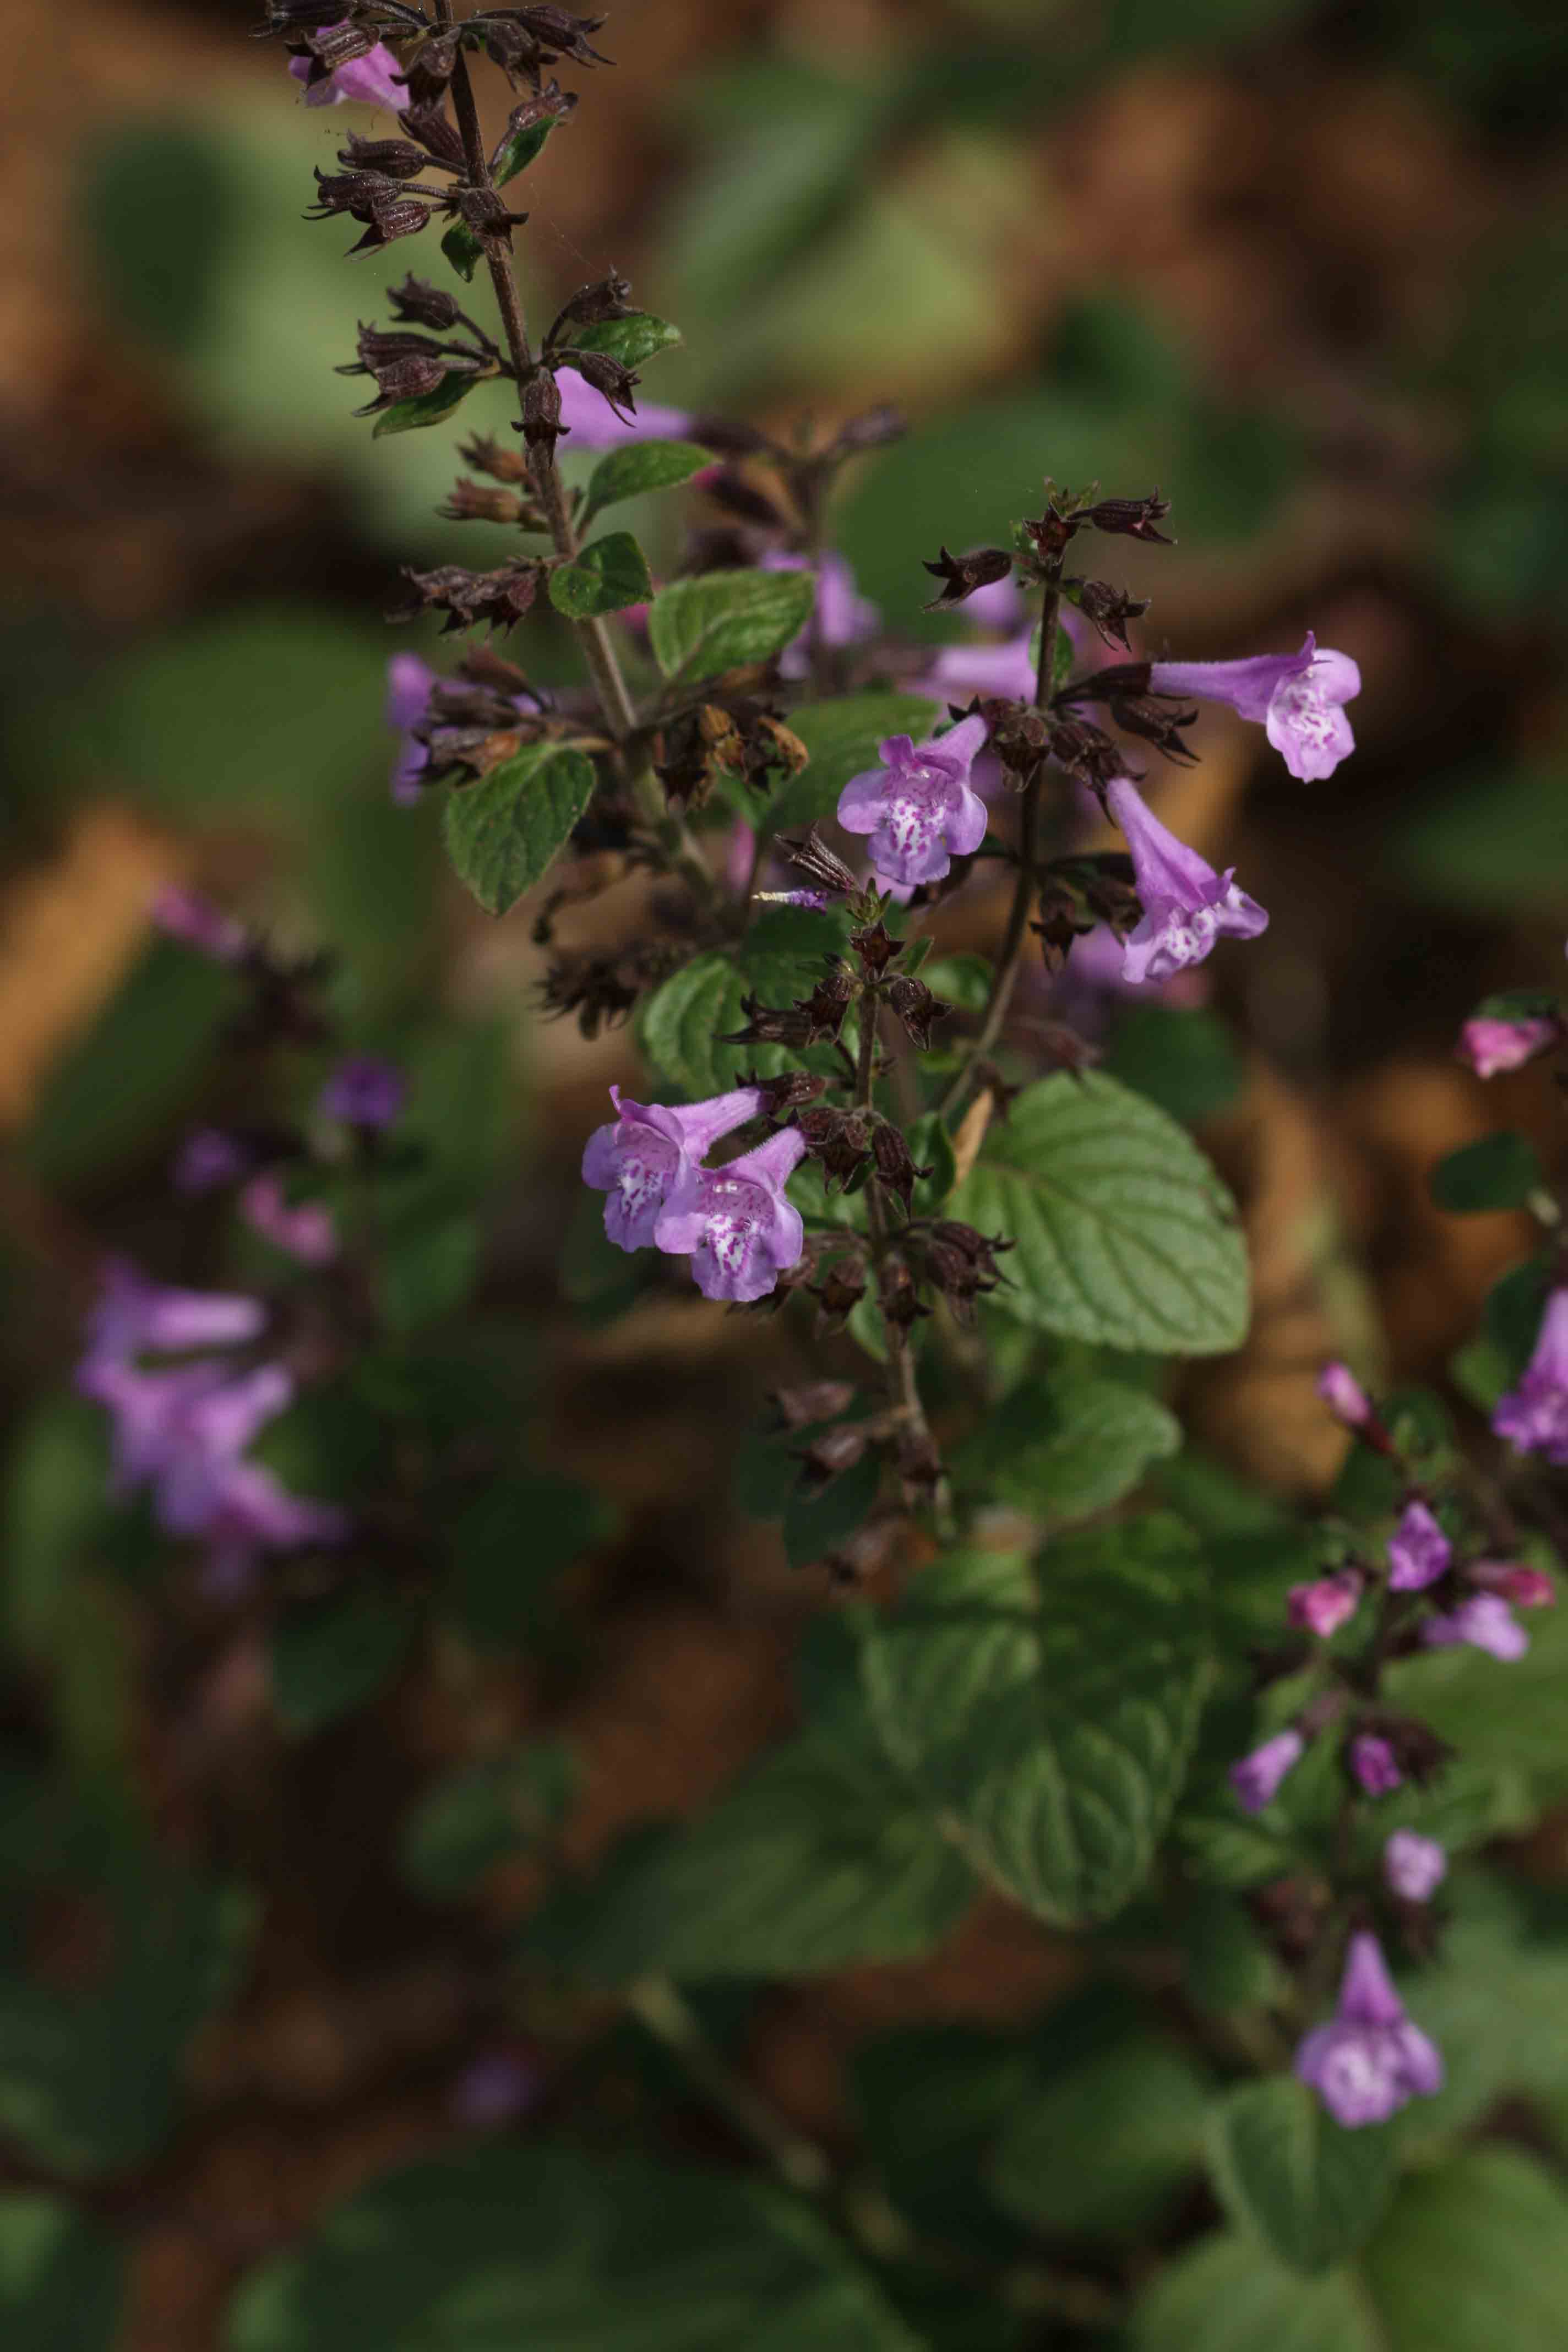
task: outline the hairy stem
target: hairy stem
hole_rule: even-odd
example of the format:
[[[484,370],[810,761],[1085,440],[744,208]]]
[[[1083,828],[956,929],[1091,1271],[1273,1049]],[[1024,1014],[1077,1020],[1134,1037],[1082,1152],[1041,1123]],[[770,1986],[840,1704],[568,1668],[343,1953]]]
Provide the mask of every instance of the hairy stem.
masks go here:
[[[832,2168],[820,2148],[794,2130],[713,2048],[698,2019],[673,1983],[663,1978],[646,1978],[631,1985],[626,1995],[627,2008],[655,2038],[674,2053],[696,2085],[719,2107],[740,2134],[768,2160],[782,2180],[795,2190],[821,2195],[833,2184]]]
[[[1037,887],[1036,866],[1044,770],[1043,762],[1037,766],[1021,796],[1017,874],[1002,946],[980,1028],[963,1065],[951,1083],[939,1106],[943,1118],[950,1118],[961,1108],[980,1068],[995,1045],[1005,1025],[1027,946],[1029,919]],[[1043,597],[1041,639],[1035,694],[1037,708],[1048,705],[1060,603],[1059,566],[1047,584]]]
[[[917,1438],[934,1454],[935,1447],[920,1393],[917,1371],[906,1328],[884,1314],[883,1328],[888,1351],[889,1370],[895,1402]],[[878,999],[868,992],[858,1005],[858,1050],[856,1066],[855,1105],[858,1109],[871,1110],[878,1033]],[[873,1174],[866,1187],[868,1220],[879,1272],[888,1248],[889,1233],[886,1206],[878,1180]],[[951,1503],[945,1478],[939,1483],[933,1500],[944,1531],[951,1516]]]

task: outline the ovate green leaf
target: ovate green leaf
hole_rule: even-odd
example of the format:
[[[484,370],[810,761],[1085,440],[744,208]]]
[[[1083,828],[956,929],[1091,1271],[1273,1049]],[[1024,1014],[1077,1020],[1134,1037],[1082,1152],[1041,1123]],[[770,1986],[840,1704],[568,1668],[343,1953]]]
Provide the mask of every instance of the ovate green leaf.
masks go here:
[[[595,784],[593,765],[584,753],[543,744],[529,747],[475,783],[450,793],[444,814],[444,835],[453,866],[482,907],[492,915],[501,916],[541,878],[587,809]]]
[[[712,461],[709,451],[689,441],[652,438],[632,442],[607,453],[597,465],[589,479],[584,520],[609,506],[626,499],[679,486]]]
[[[787,645],[805,626],[813,606],[816,579],[810,572],[734,569],[676,581],[660,592],[652,605],[649,621],[650,643],[662,673],[685,684],[698,683],[737,667],[763,661]]]
[[[578,620],[603,615],[647,600],[654,593],[647,562],[635,537],[626,531],[610,534],[583,550],[574,561],[558,565],[550,572],[550,596],[553,606],[570,619]]]
[[[1394,2183],[1393,2147],[1388,2126],[1348,2130],[1338,2124],[1307,2085],[1284,2074],[1240,2085],[1216,2105],[1210,2121],[1210,2163],[1219,2196],[1234,2221],[1255,2232],[1280,2259],[1300,2273],[1321,2272],[1342,2261],[1373,2232]]]

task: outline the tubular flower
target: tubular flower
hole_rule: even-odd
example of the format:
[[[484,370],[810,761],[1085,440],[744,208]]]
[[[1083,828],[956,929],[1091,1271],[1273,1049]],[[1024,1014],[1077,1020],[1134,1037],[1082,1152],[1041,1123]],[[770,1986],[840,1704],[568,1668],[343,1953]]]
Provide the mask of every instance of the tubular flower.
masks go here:
[[[1429,1507],[1416,1500],[1406,1506],[1387,1545],[1390,1589],[1394,1591],[1419,1591],[1435,1582],[1447,1570],[1453,1549]]]
[[[571,434],[570,448],[582,451],[605,451],[647,438],[689,438],[695,420],[689,412],[647,404],[624,417],[575,370],[564,370],[554,379],[560,396],[560,425],[563,432]]]
[[[1326,1640],[1355,1613],[1363,1591],[1363,1579],[1352,1570],[1346,1570],[1289,1588],[1286,1611],[1290,1622]]]
[[[1181,970],[1204,961],[1222,934],[1252,939],[1267,929],[1268,914],[1233,883],[1234,868],[1219,874],[1154,817],[1130,779],[1117,777],[1106,788],[1107,805],[1127,838],[1143,915],[1123,944],[1123,978],[1132,984],[1167,981]]]
[[[1295,2058],[1295,2074],[1315,2090],[1341,2126],[1352,2129],[1384,2121],[1415,2095],[1432,2096],[1443,2086],[1444,2064],[1436,2046],[1410,2021],[1393,1983],[1376,1937],[1364,1930],[1351,1937],[1334,2020],[1310,2032],[1300,2045]]]
[[[314,107],[334,106],[350,100],[402,112],[410,103],[409,91],[401,78],[398,57],[387,45],[379,42],[363,56],[341,64],[321,79],[310,84],[311,59],[301,56],[289,58],[289,71],[294,79],[305,84],[305,104]]]
[[[807,1148],[805,1139],[797,1128],[781,1129],[758,1148],[716,1171],[700,1168],[689,1160],[681,1166],[657,1222],[656,1242],[663,1252],[688,1255],[698,1287],[709,1297],[747,1304],[772,1293],[780,1274],[797,1264],[805,1248],[802,1217],[783,1189]]]
[[[1557,1042],[1562,1033],[1557,1019],[1534,1015],[1512,1019],[1480,1013],[1468,1020],[1461,1026],[1457,1055],[1482,1079],[1519,1068]]]
[[[950,872],[952,855],[966,856],[980,848],[986,828],[986,807],[970,784],[971,769],[987,737],[984,719],[974,717],[963,720],[943,736],[916,746],[908,735],[893,736],[879,744],[880,767],[852,778],[842,792],[837,807],[838,822],[849,832],[868,836],[872,866],[879,877],[908,887],[940,879]]]
[[[151,903],[152,921],[169,938],[202,951],[219,962],[237,963],[244,957],[247,942],[244,927],[198,893],[170,886],[160,889]]]
[[[1555,1466],[1568,1465],[1568,1289],[1559,1288],[1550,1296],[1536,1348],[1516,1387],[1501,1398],[1492,1413],[1493,1433],[1510,1442],[1517,1453],[1541,1453]]]
[[[1530,1647],[1530,1635],[1513,1616],[1506,1598],[1496,1592],[1480,1592],[1470,1597],[1450,1613],[1431,1617],[1421,1625],[1420,1638],[1426,1646],[1444,1647],[1466,1644],[1481,1649],[1504,1663],[1515,1663]]]
[[[280,1177],[268,1171],[252,1178],[238,1196],[239,1211],[251,1228],[276,1247],[303,1264],[319,1266],[333,1263],[340,1251],[334,1219],[330,1210],[319,1202],[289,1202]]]
[[[1426,1903],[1447,1874],[1448,1861],[1443,1845],[1407,1828],[1394,1832],[1387,1840],[1384,1851],[1384,1878],[1391,1892],[1407,1902]]]
[[[1403,1777],[1393,1747],[1387,1739],[1373,1734],[1362,1734],[1352,1740],[1350,1752],[1352,1768],[1362,1788],[1368,1796],[1376,1797],[1389,1793],[1402,1783]]]
[[[1305,1742],[1300,1733],[1289,1727],[1270,1738],[1230,1767],[1229,1778],[1239,1802],[1247,1812],[1258,1812],[1272,1801],[1280,1784],[1304,1753]]]
[[[623,1097],[617,1087],[609,1089],[617,1115],[615,1122],[599,1128],[588,1138],[582,1162],[584,1182],[608,1194],[605,1213],[605,1233],[613,1244],[627,1252],[652,1245],[684,1255],[685,1245],[667,1244],[657,1229],[678,1175],[700,1161],[719,1139],[762,1113],[766,1098],[762,1089],[749,1086],[684,1107],[646,1106]]]
[[[775,571],[814,569],[816,574],[816,628],[825,647],[837,649],[856,643],[877,631],[881,618],[879,609],[858,593],[851,567],[841,555],[829,551],[812,558],[775,550],[763,556],[762,568]],[[779,654],[779,673],[786,678],[804,679],[809,675],[812,629],[810,624]]]
[[[395,1065],[379,1057],[361,1055],[346,1059],[327,1080],[317,1105],[321,1117],[363,1130],[379,1130],[394,1125],[401,1111],[406,1089],[403,1075]]]
[[[1342,1423],[1352,1429],[1363,1428],[1372,1419],[1372,1404],[1364,1390],[1343,1361],[1332,1360],[1323,1366],[1316,1384],[1317,1393]]]
[[[1226,701],[1243,718],[1264,725],[1270,743],[1283,757],[1289,773],[1302,781],[1325,780],[1354,749],[1353,735],[1343,705],[1361,692],[1360,670],[1352,657],[1331,650],[1318,651],[1314,635],[1309,631],[1299,654],[1258,656],[1233,661],[1151,664],[1150,687],[1152,693],[1182,698],[1197,698]]]
[[[430,758],[428,748],[409,732],[426,715],[437,675],[418,655],[402,653],[391,656],[387,664],[386,723],[401,738],[389,781],[393,803],[405,807],[418,803]]]

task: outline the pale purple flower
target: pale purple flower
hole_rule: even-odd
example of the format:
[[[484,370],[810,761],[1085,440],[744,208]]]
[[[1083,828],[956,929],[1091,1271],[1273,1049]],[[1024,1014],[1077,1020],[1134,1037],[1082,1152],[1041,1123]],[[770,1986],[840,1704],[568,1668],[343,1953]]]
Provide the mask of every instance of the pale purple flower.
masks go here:
[[[743,1087],[687,1106],[644,1105],[623,1097],[617,1086],[609,1089],[617,1115],[615,1122],[593,1131],[584,1148],[581,1171],[585,1183],[608,1194],[605,1213],[605,1233],[614,1244],[627,1252],[654,1245],[668,1247],[655,1232],[678,1174],[700,1160],[719,1139],[760,1115],[766,1098],[757,1087]]]
[[[605,451],[646,438],[689,438],[695,421],[690,412],[645,404],[629,418],[622,418],[576,370],[563,370],[555,379],[561,400],[561,424],[572,437],[565,446],[572,451]]]
[[[1377,1797],[1389,1793],[1402,1783],[1403,1776],[1393,1746],[1386,1738],[1375,1734],[1363,1733],[1354,1738],[1350,1744],[1350,1761],[1355,1776],[1367,1796]]]
[[[396,805],[413,805],[420,800],[430,761],[429,749],[408,731],[425,717],[438,674],[418,656],[406,652],[395,655],[388,660],[385,721],[401,737],[390,780],[391,797]]]
[[[239,1181],[254,1165],[250,1150],[237,1138],[211,1128],[194,1130],[184,1138],[176,1154],[172,1171],[174,1189],[187,1195],[197,1195]]]
[[[312,60],[300,55],[289,58],[288,71],[297,80],[307,84],[304,94],[307,106],[334,106],[349,100],[401,112],[410,105],[409,90],[398,76],[401,70],[397,56],[386,44],[379,42],[363,57],[347,61],[313,84],[308,83]]]
[[[147,1470],[156,1482],[159,1523],[171,1534],[205,1534],[222,1511],[233,1467],[263,1427],[292,1402],[293,1382],[279,1366],[264,1364],[247,1372],[231,1374],[227,1366],[211,1360],[182,1373],[149,1377],[166,1381],[167,1388],[153,1441],[154,1456]]]
[[[1157,662],[1151,665],[1150,685],[1152,692],[1184,698],[1194,697],[1226,701],[1245,719],[1264,724],[1270,743],[1283,757],[1289,773],[1304,782],[1326,779],[1354,749],[1354,738],[1343,705],[1361,691],[1360,669],[1351,657],[1332,650],[1319,651],[1310,631],[1299,653],[1215,662]]]
[[[816,628],[825,647],[837,649],[860,641],[879,629],[881,616],[879,609],[858,593],[852,570],[844,557],[829,551],[815,557],[773,550],[762,558],[762,568],[773,571],[815,570],[816,576]],[[779,655],[779,670],[785,678],[803,679],[810,675],[813,629],[809,623]]]
[[[150,909],[153,921],[167,936],[226,963],[236,963],[243,958],[247,943],[245,929],[233,918],[226,915],[202,894],[167,885],[156,892]]]
[[[538,2103],[545,2084],[542,2072],[538,2063],[510,2050],[495,2050],[482,2054],[465,2068],[453,2085],[450,2101],[452,2113],[458,2123],[476,2129],[497,2127],[522,2116]]]
[[[1018,627],[1025,610],[1023,593],[1013,573],[1009,572],[997,580],[984,583],[963,600],[963,617],[977,625],[1012,633]]]
[[[1127,839],[1143,915],[1123,945],[1123,977],[1131,983],[1168,980],[1184,968],[1203,961],[1222,934],[1251,940],[1267,929],[1268,914],[1234,884],[1234,868],[1220,875],[1150,812],[1131,779],[1117,778],[1106,787],[1106,803]]]
[[[337,1506],[290,1495],[269,1469],[257,1463],[232,1460],[215,1482],[212,1514],[200,1530],[210,1547],[205,1587],[214,1598],[227,1592],[241,1596],[250,1580],[258,1554],[266,1550],[342,1544],[352,1531],[351,1516]]]
[[[970,855],[980,847],[986,829],[986,810],[969,782],[973,762],[987,740],[984,719],[965,719],[945,735],[916,746],[908,735],[893,736],[879,744],[880,767],[852,778],[843,790],[837,805],[837,822],[852,834],[868,835],[871,864],[879,877],[910,886],[940,879],[950,872],[952,855]]]
[[[1385,1842],[1383,1861],[1384,1881],[1392,1893],[1408,1902],[1426,1903],[1447,1874],[1448,1861],[1443,1845],[1407,1828],[1394,1831]]]
[[[782,1129],[756,1149],[716,1170],[702,1169],[687,1158],[680,1166],[656,1225],[656,1244],[664,1252],[687,1255],[698,1287],[707,1297],[747,1304],[772,1293],[780,1274],[799,1262],[804,1245],[803,1220],[783,1188],[806,1150],[805,1139],[796,1128]]]
[[[1516,1387],[1500,1399],[1492,1414],[1491,1429],[1521,1453],[1542,1453],[1554,1466],[1568,1466],[1568,1289],[1557,1288],[1551,1294],[1534,1351]]]
[[[1346,1426],[1359,1430],[1372,1419],[1373,1409],[1370,1399],[1347,1365],[1337,1360],[1323,1365],[1316,1384],[1319,1396]]]
[[[1293,1728],[1286,1728],[1230,1766],[1228,1777],[1239,1802],[1247,1812],[1258,1812],[1272,1801],[1281,1783],[1303,1755],[1305,1744],[1302,1735]]]
[[[1384,2122],[1415,2095],[1431,2096],[1442,2089],[1444,2064],[1436,2046],[1410,2021],[1392,1981],[1376,1937],[1364,1930],[1351,1937],[1334,2019],[1306,2035],[1296,2054],[1294,2073],[1316,2091],[1331,2115],[1346,2129]]]
[[[976,696],[1033,702],[1037,686],[1037,663],[1031,649],[1034,624],[1027,622],[1016,635],[1000,643],[966,642],[941,647],[910,689],[949,704],[962,705]],[[971,607],[979,602],[979,593],[967,603]]]
[[[318,1107],[321,1117],[366,1130],[383,1129],[394,1124],[401,1113],[405,1095],[405,1081],[395,1065],[379,1057],[361,1055],[343,1061],[329,1078],[320,1097]]]
[[[1561,1034],[1559,1023],[1552,1017],[1526,1016],[1514,1019],[1479,1014],[1463,1023],[1457,1049],[1458,1056],[1482,1079],[1518,1068],[1556,1043]]]
[[[242,1343],[257,1337],[266,1323],[266,1309],[258,1301],[238,1295],[202,1292],[164,1286],[148,1280],[125,1260],[114,1259],[105,1266],[101,1294],[87,1322],[88,1345],[84,1367],[109,1362],[127,1363],[142,1352],[178,1353],[209,1346]]]
[[[1363,1589],[1362,1576],[1352,1570],[1345,1570],[1290,1587],[1288,1594],[1287,1613],[1290,1622],[1326,1640],[1354,1614]]]
[[[239,1211],[252,1229],[276,1247],[309,1265],[319,1266],[332,1263],[340,1249],[331,1211],[317,1201],[289,1203],[280,1177],[269,1171],[255,1176],[238,1196]]]
[[[1432,1584],[1448,1569],[1453,1549],[1430,1507],[1418,1500],[1407,1504],[1386,1547],[1389,1564],[1389,1586],[1392,1591],[1419,1591]]]
[[[1467,1599],[1452,1612],[1429,1618],[1420,1627],[1420,1638],[1426,1646],[1444,1647],[1466,1644],[1483,1650],[1504,1663],[1513,1663],[1522,1656],[1530,1646],[1530,1635],[1513,1616],[1506,1598],[1496,1592],[1480,1592]]]

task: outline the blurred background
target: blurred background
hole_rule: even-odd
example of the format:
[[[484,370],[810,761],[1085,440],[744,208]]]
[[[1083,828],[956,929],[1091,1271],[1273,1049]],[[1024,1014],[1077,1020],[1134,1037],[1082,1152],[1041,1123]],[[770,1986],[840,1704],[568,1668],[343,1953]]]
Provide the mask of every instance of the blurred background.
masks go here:
[[[574,1256],[576,1155],[633,1046],[538,1020],[528,913],[491,924],[449,879],[430,811],[391,807],[381,700],[398,563],[486,560],[434,511],[458,468],[447,432],[374,440],[337,366],[405,266],[440,275],[433,249],[345,261],[342,226],[300,217],[357,110],[307,111],[243,0],[83,0],[48,11],[0,0],[9,199],[0,221],[0,1396],[7,1452],[0,1738],[16,1797],[0,1861],[19,1889],[0,1987],[0,2179],[75,2184],[132,2250],[125,2352],[209,2352],[234,2278],[338,2194],[397,2158],[552,2095],[533,2025],[498,2006],[486,1954],[531,1896],[527,1864],[503,1867],[464,1914],[417,1900],[388,1853],[411,1791],[482,1743],[547,1733],[574,1755],[578,1859],[632,1821],[694,1807],[791,1715],[787,1658],[825,1586],[726,1493],[766,1380],[752,1326],[659,1291],[612,1322],[599,1261]],[[1560,1114],[1538,1073],[1480,1084],[1452,1059],[1458,1023],[1489,990],[1556,982],[1567,925],[1568,41],[1550,0],[621,0],[602,37],[616,70],[563,77],[582,104],[527,177],[522,278],[537,316],[613,262],[687,340],[648,371],[647,399],[788,424],[897,401],[913,429],[849,477],[836,528],[863,591],[911,639],[954,626],[922,615],[924,555],[1004,537],[1046,475],[1171,497],[1173,551],[1117,543],[1110,576],[1153,598],[1142,646],[1194,658],[1293,647],[1307,626],[1361,663],[1356,753],[1327,784],[1293,783],[1255,730],[1205,710],[1200,768],[1168,782],[1161,812],[1272,910],[1263,942],[1215,965],[1208,1003],[1126,1015],[1110,1064],[1190,1119],[1239,1194],[1255,1253],[1258,1317],[1243,1355],[1188,1375],[1183,1406],[1212,1456],[1298,1495],[1332,1479],[1341,1443],[1310,1391],[1324,1350],[1441,1385],[1490,1285],[1530,1244],[1521,1218],[1443,1215],[1426,1191],[1431,1160],[1494,1124],[1520,1124],[1563,1174]],[[352,1722],[276,1724],[258,1635],[209,1611],[169,1611],[100,1507],[101,1439],[65,1387],[99,1254],[112,1243],[171,1278],[215,1279],[214,1234],[167,1187],[180,1136],[225,1108],[218,977],[148,931],[148,897],[161,880],[195,881],[301,950],[331,942],[344,1028],[413,1067],[416,1123],[463,1160],[484,1312],[519,1382],[528,1460],[558,1473],[553,1526],[500,1643],[434,1640]],[[939,1960],[770,1993],[749,2025],[748,2060],[784,2109],[830,2140],[847,2130],[847,2054],[907,2021],[1032,2016],[1076,1965],[1021,1918],[986,1909]],[[130,1906],[181,1905],[176,1958],[126,1951],[92,1894],[106,1870]],[[997,909],[976,883],[943,919],[954,949],[991,937]],[[547,623],[510,648],[542,677],[565,674]],[[504,386],[476,394],[463,426],[502,430]],[[140,1963],[167,1992],[154,2032],[133,1979]],[[580,1328],[558,1309],[563,1253]]]

